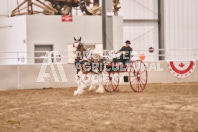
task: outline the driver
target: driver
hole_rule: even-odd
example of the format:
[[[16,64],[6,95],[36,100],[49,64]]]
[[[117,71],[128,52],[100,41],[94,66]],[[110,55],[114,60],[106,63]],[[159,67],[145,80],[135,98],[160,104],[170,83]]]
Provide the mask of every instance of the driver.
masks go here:
[[[132,51],[132,48],[130,46],[131,43],[128,39],[125,43],[126,45],[121,48],[117,53],[121,53],[120,57],[113,59],[113,62],[122,62],[124,66],[125,64],[126,66],[126,62],[130,60],[131,55]]]

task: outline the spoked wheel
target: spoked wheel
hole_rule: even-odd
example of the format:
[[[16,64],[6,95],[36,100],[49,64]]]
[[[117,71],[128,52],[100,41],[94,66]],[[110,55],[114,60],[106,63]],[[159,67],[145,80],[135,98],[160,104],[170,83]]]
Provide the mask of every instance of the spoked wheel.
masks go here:
[[[147,79],[148,77],[146,65],[140,60],[136,60],[138,61],[133,62],[131,66],[130,65],[130,70],[129,75],[130,85],[133,91],[136,92],[143,92],[146,87],[147,83]]]
[[[107,71],[103,72],[103,85],[106,92],[113,92],[117,90],[119,83],[119,73],[117,72],[105,72]]]

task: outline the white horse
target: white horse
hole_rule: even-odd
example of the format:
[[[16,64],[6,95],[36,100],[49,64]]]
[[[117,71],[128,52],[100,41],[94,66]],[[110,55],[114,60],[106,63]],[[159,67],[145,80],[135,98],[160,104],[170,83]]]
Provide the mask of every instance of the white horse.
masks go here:
[[[78,86],[77,90],[75,90],[74,95],[81,95],[83,94],[85,89],[89,83],[90,82],[91,82],[91,86],[89,87],[89,91],[93,91],[99,86],[97,90],[96,89],[96,93],[104,93],[105,91],[103,85],[103,80],[102,73],[104,68],[103,61],[100,55],[96,53],[91,53],[91,51],[85,49],[84,45],[81,42],[81,36],[80,39],[78,39],[74,38],[75,41],[73,45],[73,51],[76,56],[75,59],[75,64],[77,72]]]

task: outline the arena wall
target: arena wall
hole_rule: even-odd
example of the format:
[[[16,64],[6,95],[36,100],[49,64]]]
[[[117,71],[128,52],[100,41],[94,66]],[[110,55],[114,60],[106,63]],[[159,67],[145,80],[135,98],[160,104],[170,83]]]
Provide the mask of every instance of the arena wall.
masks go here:
[[[172,54],[179,55],[181,56],[175,56],[174,59],[179,60],[184,60],[193,59],[197,59],[198,49],[198,36],[197,38],[198,30],[198,14],[195,12],[198,12],[198,1],[196,0],[164,0],[164,26],[165,32],[164,30],[165,36],[165,48],[168,52],[168,54]],[[168,59],[173,59],[173,56],[169,56],[165,58]],[[177,51],[171,49],[181,49]],[[182,54],[183,56],[180,55]]]
[[[68,51],[67,46],[68,44],[72,44],[74,41],[74,37],[78,38],[82,36],[82,42],[86,44],[102,44],[102,17],[100,16],[73,16],[73,18],[72,22],[62,22],[60,14],[59,16],[41,16],[35,15],[33,16],[27,16],[27,51],[31,51],[30,52],[34,51],[34,46],[37,45],[42,45],[51,44],[53,45],[53,49],[54,51],[58,51],[63,50]],[[113,49],[118,46],[120,47],[123,43],[123,32],[122,28],[123,26],[123,22],[122,17],[116,16],[112,16],[114,17],[108,17],[108,21],[109,29],[107,33],[107,46],[111,48],[108,49]],[[29,64],[34,63],[33,60],[28,60]],[[34,55],[32,54],[28,54],[28,57],[34,57]],[[116,31],[117,33],[115,34],[112,33]],[[66,63],[68,62],[63,62]]]
[[[9,90],[18,89],[18,81],[17,66],[15,65],[1,65],[0,68],[0,90]]]
[[[15,17],[0,19],[0,58],[0,64],[17,64],[17,59],[10,59],[13,58],[17,58],[17,55],[16,51],[21,52],[19,51],[23,51],[24,52],[19,55],[18,55],[19,57],[22,56],[26,57],[27,48],[26,41],[27,34],[26,33],[26,16],[17,16],[19,17]],[[14,53],[7,53],[8,52],[16,52]],[[2,53],[1,53],[2,51],[6,53]],[[6,58],[11,58],[9,59],[4,59]]]
[[[167,61],[164,61],[160,62],[160,64],[160,70],[163,69],[163,71],[156,71],[151,68],[150,69],[148,73],[148,83],[178,83],[193,82],[198,82],[197,78],[196,74],[197,76],[198,71],[198,67],[196,67],[195,71],[188,77],[183,79],[174,77],[170,72],[169,70]],[[159,62],[153,62],[149,62],[149,66],[151,63],[155,63],[156,66],[156,63],[159,63]],[[198,64],[198,60],[196,63]],[[157,68],[156,70],[158,70]]]
[[[51,69],[50,65],[47,66],[45,73],[49,73],[49,76],[44,77],[44,82],[37,82],[38,77],[42,67],[41,63],[37,65],[0,65],[0,90],[7,90],[28,89],[32,89],[53,88],[62,88],[73,87],[77,87],[77,83],[75,82],[75,78],[76,72],[73,64],[64,64],[62,65],[67,79],[67,82],[63,82],[61,79],[59,71],[57,65],[59,64],[53,64],[54,68],[55,68],[55,72],[58,77],[58,82],[55,82],[55,77],[52,70]],[[198,82],[198,75],[197,77],[198,71],[198,67],[196,67],[196,69],[192,74],[192,75],[184,79],[180,79],[173,76],[169,71],[166,60],[161,62],[151,62],[147,63],[149,72],[148,73],[148,83],[177,83],[194,82]],[[157,66],[153,69],[153,65]],[[198,64],[198,60],[196,63]],[[124,84],[126,83],[122,83],[120,84]]]
[[[82,36],[82,42],[87,45],[102,44],[102,16],[73,16],[72,22],[63,22],[61,15],[52,16],[48,15],[42,16],[44,15],[29,15],[25,16],[20,16],[9,18],[5,18],[0,20],[0,26],[7,26],[4,28],[0,28],[0,57],[9,59],[0,59],[0,64],[18,64],[17,59],[10,59],[13,58],[28,58],[26,62],[22,64],[34,64],[35,50],[35,45],[43,46],[44,45],[50,45],[53,47],[53,51],[59,51],[64,52],[66,58],[68,50],[68,45],[74,43],[74,37],[78,38]],[[122,17],[118,16],[108,16],[108,26],[109,24],[107,35],[107,44],[110,49],[119,49],[116,47],[121,47],[123,43],[123,21]],[[6,51],[11,51],[16,53],[8,53],[10,54],[2,53]],[[16,51],[21,51],[25,54],[20,53],[18,57]],[[68,63],[66,59],[62,62],[64,63]]]

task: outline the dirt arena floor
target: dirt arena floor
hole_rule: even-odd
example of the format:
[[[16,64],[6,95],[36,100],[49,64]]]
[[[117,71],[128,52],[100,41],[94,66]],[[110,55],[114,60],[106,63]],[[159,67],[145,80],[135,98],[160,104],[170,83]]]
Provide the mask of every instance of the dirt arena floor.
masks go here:
[[[60,132],[64,131],[68,132],[73,131],[82,131],[86,132],[91,131],[96,131],[117,132],[115,131],[132,132],[154,131],[158,132],[162,131],[171,132],[175,132],[179,131],[186,132],[198,132],[198,83],[184,84],[151,84],[147,86],[146,90],[142,93],[137,94],[132,91],[129,86],[120,86],[118,92],[112,93],[98,94],[87,92],[81,96],[73,96],[73,93],[76,88],[55,89],[31,90],[5,91],[0,91],[0,132],[14,132],[47,131]]]

